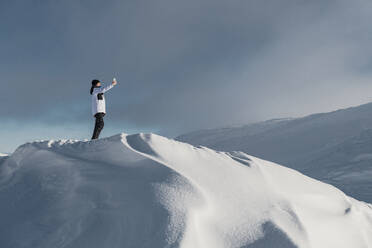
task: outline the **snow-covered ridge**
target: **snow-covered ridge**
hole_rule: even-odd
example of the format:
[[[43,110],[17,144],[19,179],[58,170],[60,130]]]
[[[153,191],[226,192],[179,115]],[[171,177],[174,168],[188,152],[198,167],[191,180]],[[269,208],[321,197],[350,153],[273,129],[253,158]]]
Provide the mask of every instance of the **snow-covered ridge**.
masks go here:
[[[279,247],[283,248],[302,247],[326,248],[333,247],[372,247],[372,206],[350,198],[334,187],[307,177],[291,169],[238,152],[227,153],[219,152],[203,147],[196,147],[152,134],[141,134],[131,135],[121,134],[94,141],[45,141],[29,143],[21,146],[0,165],[0,195],[2,203],[0,207],[0,247],[47,247],[111,248],[122,247],[251,247]]]

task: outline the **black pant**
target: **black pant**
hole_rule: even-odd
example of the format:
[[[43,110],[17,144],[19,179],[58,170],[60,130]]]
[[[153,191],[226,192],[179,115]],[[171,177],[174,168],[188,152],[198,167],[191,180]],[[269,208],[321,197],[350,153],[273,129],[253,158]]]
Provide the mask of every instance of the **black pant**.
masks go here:
[[[104,126],[104,122],[103,118],[105,115],[105,113],[103,113],[99,112],[101,113],[96,113],[95,116],[96,120],[95,122],[95,126],[92,138],[92,140],[94,139],[98,139],[99,136],[101,131],[102,130]]]

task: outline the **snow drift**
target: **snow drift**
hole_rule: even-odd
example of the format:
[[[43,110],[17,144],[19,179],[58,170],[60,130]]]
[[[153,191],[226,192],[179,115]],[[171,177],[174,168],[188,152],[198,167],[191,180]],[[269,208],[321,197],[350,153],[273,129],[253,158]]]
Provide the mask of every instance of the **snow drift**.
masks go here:
[[[277,247],[285,248],[300,247],[329,248],[372,247],[372,206],[349,197],[333,186],[309,178],[291,169],[238,152],[224,153],[201,147],[197,147],[151,134],[130,135],[122,134],[99,140],[83,142],[69,140],[33,142],[21,146],[0,164],[0,247],[46,247],[106,248],[127,247],[235,247],[264,248]]]

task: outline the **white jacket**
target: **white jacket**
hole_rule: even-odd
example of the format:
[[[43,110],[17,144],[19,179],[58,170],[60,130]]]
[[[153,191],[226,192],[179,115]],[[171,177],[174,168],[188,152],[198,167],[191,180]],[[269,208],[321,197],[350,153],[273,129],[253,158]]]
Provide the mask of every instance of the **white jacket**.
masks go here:
[[[94,88],[92,95],[92,113],[93,117],[96,113],[102,112],[100,113],[106,113],[105,100],[104,93],[114,87],[114,86],[115,85],[111,84],[105,87],[100,87]]]

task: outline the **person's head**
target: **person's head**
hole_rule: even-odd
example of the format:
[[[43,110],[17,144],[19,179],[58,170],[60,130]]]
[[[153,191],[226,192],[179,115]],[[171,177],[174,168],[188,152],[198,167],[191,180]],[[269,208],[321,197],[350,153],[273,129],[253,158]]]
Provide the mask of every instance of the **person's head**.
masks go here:
[[[100,87],[101,86],[101,82],[99,80],[95,79],[94,80],[93,79],[91,83],[92,85],[90,91],[91,96],[95,87]]]
[[[101,86],[101,82],[99,80],[95,79],[93,80],[92,81],[92,85],[93,87],[97,87]]]

